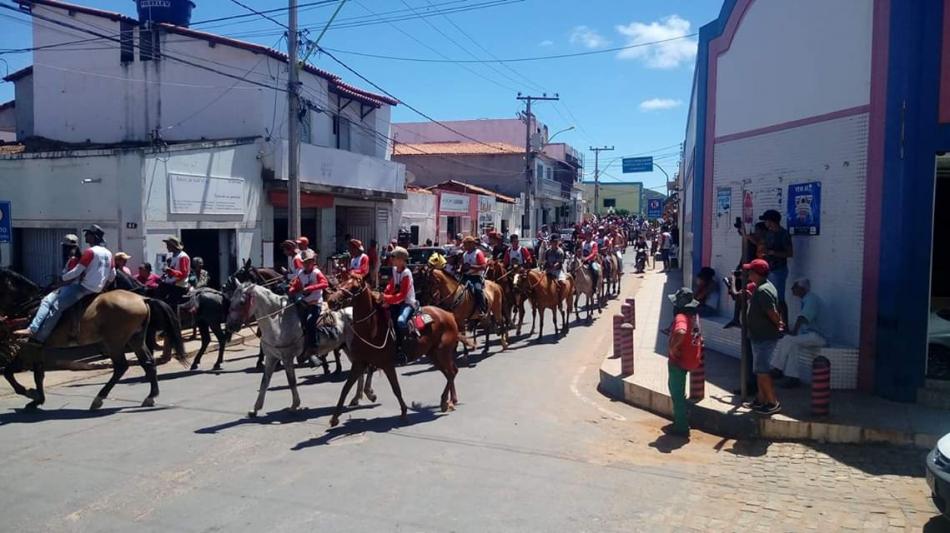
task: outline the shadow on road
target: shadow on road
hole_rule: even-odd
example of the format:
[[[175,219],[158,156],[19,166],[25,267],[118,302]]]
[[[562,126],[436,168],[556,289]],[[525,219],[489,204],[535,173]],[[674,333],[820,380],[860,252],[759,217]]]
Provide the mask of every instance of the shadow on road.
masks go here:
[[[162,411],[170,408],[164,406],[148,408],[142,408],[134,406],[120,407],[101,408],[96,410],[69,408],[62,408],[47,410],[40,409],[34,410],[14,409],[10,412],[0,413],[0,426],[15,424],[29,424],[57,420],[77,420],[101,418],[115,414],[122,411],[147,412]]]
[[[655,440],[649,444],[649,447],[656,449],[659,452],[665,454],[669,454],[681,448],[691,441],[688,437],[670,434],[662,434]]]
[[[407,416],[408,420],[404,423],[398,415],[389,417],[368,419],[360,418],[348,418],[339,426],[329,429],[321,436],[301,442],[294,446],[292,450],[297,451],[313,447],[327,445],[337,438],[347,435],[369,432],[376,433],[385,433],[397,428],[433,421],[440,417],[438,406],[414,407],[410,409]],[[343,414],[349,413],[358,408],[348,408]]]
[[[253,418],[245,417],[220,424],[198,429],[193,433],[202,434],[215,434],[221,431],[244,425],[269,425],[274,424],[279,425],[296,423],[331,415],[334,410],[334,405],[316,408],[303,408],[297,411],[291,411],[286,409],[271,411]],[[347,408],[351,411],[372,408],[374,403]]]

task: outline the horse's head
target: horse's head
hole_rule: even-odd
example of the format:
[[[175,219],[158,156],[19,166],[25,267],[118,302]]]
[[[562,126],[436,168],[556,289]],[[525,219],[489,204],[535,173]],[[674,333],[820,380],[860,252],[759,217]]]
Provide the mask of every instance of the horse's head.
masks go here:
[[[370,290],[368,283],[364,280],[362,276],[351,275],[340,283],[335,291],[324,299],[332,310],[339,310],[343,308],[352,306],[355,298]]]
[[[5,268],[0,268],[0,314],[8,315],[17,314],[18,308],[31,299],[39,295],[41,289],[30,280],[12,270]]]
[[[254,294],[254,284],[250,282],[244,282],[236,285],[229,297],[230,301],[227,320],[227,327],[230,332],[238,332],[246,323],[250,321],[252,314]]]

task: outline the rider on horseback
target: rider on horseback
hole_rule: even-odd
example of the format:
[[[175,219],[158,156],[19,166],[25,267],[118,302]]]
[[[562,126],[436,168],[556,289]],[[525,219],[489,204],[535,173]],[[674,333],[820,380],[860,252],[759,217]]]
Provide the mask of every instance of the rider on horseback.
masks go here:
[[[555,233],[549,237],[550,246],[545,253],[545,269],[548,276],[557,281],[559,298],[563,298],[563,294],[565,289],[566,274],[563,270],[563,264],[565,257],[565,253],[561,246],[560,238],[559,234]]]
[[[191,261],[189,256],[184,252],[184,248],[180,240],[176,236],[171,236],[163,241],[169,254],[166,258],[158,290],[156,296],[167,303],[174,309],[183,302],[184,297],[188,290],[188,279],[191,269]]]
[[[524,247],[520,246],[518,234],[512,234],[510,238],[511,244],[505,252],[503,261],[506,268],[510,268],[514,266],[530,266],[532,263],[532,258],[530,250]]]
[[[364,253],[363,245],[361,241],[357,239],[351,239],[348,244],[348,247],[351,258],[348,272],[350,276],[354,275],[365,278],[369,274],[370,268],[369,256]]]
[[[492,259],[496,260],[501,260],[506,253],[507,249],[503,242],[501,234],[496,231],[493,231],[488,234],[492,252]]]
[[[37,312],[28,328],[16,331],[16,335],[22,337],[30,336],[35,342],[43,344],[53,331],[59,320],[67,309],[78,302],[87,295],[100,293],[115,277],[115,272],[112,253],[105,247],[104,232],[98,225],[94,224],[83,231],[86,243],[90,245],[70,269],[62,275],[62,280],[65,284],[44,297]]]
[[[584,241],[581,247],[583,257],[583,261],[590,271],[593,283],[596,285],[600,274],[600,265],[597,261],[598,253],[599,251],[598,244],[593,238],[591,232],[588,232]]]
[[[392,275],[383,295],[384,306],[389,308],[391,318],[395,325],[397,356],[399,363],[405,364],[407,359],[404,341],[409,330],[409,320],[416,306],[416,299],[412,272],[405,267],[409,256],[408,251],[402,247],[397,247],[391,252],[394,264]]]
[[[320,270],[315,266],[317,255],[313,250],[307,249],[300,254],[304,265],[302,269],[292,282],[288,292],[290,296],[306,306],[305,330],[307,337],[307,345],[312,346],[317,346],[317,322],[323,311],[323,290],[329,286],[328,280]]]
[[[463,275],[462,281],[472,293],[476,301],[477,309],[484,313],[487,311],[487,307],[484,295],[484,279],[487,262],[483,252],[477,248],[475,238],[471,236],[468,236],[463,239],[463,251],[461,271]]]
[[[296,277],[303,267],[303,262],[301,257],[301,253],[296,242],[292,240],[286,240],[281,243],[282,251],[287,258],[288,264],[284,273],[288,282],[292,282]]]

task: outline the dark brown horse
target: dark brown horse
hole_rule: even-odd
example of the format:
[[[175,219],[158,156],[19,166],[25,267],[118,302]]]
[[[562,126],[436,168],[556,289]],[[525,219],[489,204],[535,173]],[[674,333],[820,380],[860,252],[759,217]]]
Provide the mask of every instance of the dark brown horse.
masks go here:
[[[129,366],[125,354],[129,350],[136,354],[150,384],[150,392],[141,405],[145,407],[153,406],[159,391],[153,351],[157,348],[154,337],[158,331],[164,331],[166,347],[170,347],[179,361],[187,362],[178,319],[174,311],[164,302],[122,290],[113,290],[98,295],[86,306],[80,303],[66,311],[46,343],[41,348],[27,342],[17,353],[17,359],[4,367],[4,375],[17,394],[31,398],[26,408],[33,409],[46,402],[43,387],[46,361],[67,358],[85,357],[101,354],[111,358],[113,374],[94,399],[89,409],[98,409]],[[14,371],[32,365],[36,390],[27,389],[17,382]],[[0,286],[23,285],[17,277],[0,272]],[[21,287],[12,291],[19,294],[30,291]]]
[[[407,421],[407,406],[403,399],[394,363],[396,352],[396,339],[388,310],[382,306],[380,294],[371,290],[368,283],[358,276],[354,276],[341,283],[337,291],[327,298],[327,302],[333,310],[353,305],[353,337],[350,352],[352,367],[329,425],[336,426],[350,388],[370,365],[384,372],[400,405],[402,421]],[[453,409],[458,400],[454,382],[458,371],[455,361],[455,353],[460,337],[454,318],[451,314],[439,308],[427,306],[418,311],[431,317],[432,321],[422,329],[419,335],[407,348],[407,354],[412,360],[427,354],[431,362],[446,377],[446,384],[441,396],[441,408],[443,412]]]

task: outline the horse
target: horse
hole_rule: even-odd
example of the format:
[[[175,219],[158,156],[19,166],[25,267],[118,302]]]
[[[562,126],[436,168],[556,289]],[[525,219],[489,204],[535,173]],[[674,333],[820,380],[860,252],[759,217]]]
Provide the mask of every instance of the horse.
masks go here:
[[[174,310],[161,300],[143,297],[125,290],[112,290],[83,300],[66,311],[43,347],[30,342],[21,346],[14,361],[4,367],[4,376],[17,394],[31,398],[25,409],[34,410],[45,402],[43,383],[45,376],[45,361],[66,357],[73,358],[104,354],[112,360],[113,374],[93,400],[89,410],[97,410],[129,366],[125,355],[126,351],[134,351],[150,384],[150,392],[140,405],[152,408],[159,393],[153,350],[158,349],[154,338],[159,330],[164,332],[166,346],[172,350],[176,359],[183,363],[187,362],[179,321]],[[3,268],[0,272],[0,286],[7,290],[0,290],[0,308],[17,313],[16,304],[23,305],[36,300],[41,290],[21,276]],[[15,372],[30,362],[33,369],[35,389],[26,389],[15,379]]]
[[[403,422],[407,421],[407,407],[402,395],[394,363],[397,349],[393,325],[388,312],[381,304],[381,295],[371,290],[367,282],[360,276],[352,276],[341,284],[338,290],[326,299],[332,309],[353,305],[353,342],[349,352],[353,362],[353,368],[342,390],[330,423],[331,427],[337,426],[346,396],[357,377],[369,366],[383,370],[399,403]],[[442,412],[453,410],[458,401],[455,382],[458,369],[455,363],[455,354],[458,343],[462,339],[454,317],[448,312],[436,307],[424,306],[418,312],[432,320],[420,330],[417,337],[410,333],[410,344],[406,348],[407,355],[413,360],[426,355],[437,369],[445,376],[446,384],[442,392],[440,405]]]
[[[455,318],[460,331],[464,331],[466,323],[474,318],[476,313],[476,303],[474,298],[464,286],[452,276],[439,269],[428,269],[429,300],[435,306],[452,312]],[[503,350],[508,348],[508,318],[503,312],[503,302],[504,296],[501,287],[494,282],[486,280],[483,289],[488,311],[487,315],[481,316],[482,322],[486,324],[485,331],[485,350],[488,350],[489,336],[493,329],[498,334],[501,340]],[[464,352],[468,354],[468,344]]]
[[[259,268],[252,265],[251,259],[247,258],[244,262],[241,268],[232,276],[239,282],[243,282],[250,281],[268,288],[273,292],[281,295],[285,289],[283,282],[286,278],[275,269],[264,267]]]
[[[509,328],[513,318],[512,315],[515,310],[514,306],[515,300],[515,293],[513,287],[513,275],[511,271],[507,269],[502,261],[498,260],[491,260],[487,262],[486,275],[486,280],[491,281],[499,285],[502,291],[502,312],[506,321],[505,323]],[[522,319],[524,314],[523,302],[521,302],[520,310]]]
[[[265,396],[273,373],[278,362],[282,363],[286,374],[292,397],[292,402],[289,411],[299,410],[300,402],[295,374],[294,359],[304,351],[305,343],[305,334],[293,303],[285,296],[277,295],[263,287],[250,282],[245,282],[236,286],[230,298],[227,326],[232,333],[238,331],[252,319],[256,319],[261,332],[261,346],[266,356],[261,383],[257,399],[252,410],[247,415],[253,419],[263,407]],[[369,383],[365,390],[362,385],[363,369],[356,370],[355,364],[351,372],[351,377],[360,379],[361,383],[358,392],[351,405],[356,405],[364,390],[372,402],[376,400]],[[330,343],[338,350],[345,341],[347,336],[343,333],[347,328],[341,323],[341,333]],[[342,311],[335,314],[334,318],[340,323],[349,318]]]
[[[186,308],[194,309],[195,323],[199,330],[201,339],[201,345],[193,360],[190,370],[198,370],[202,357],[210,343],[210,333],[213,333],[218,343],[218,357],[211,370],[220,370],[223,361],[225,349],[232,335],[228,328],[222,329],[221,325],[226,322],[230,303],[229,298],[221,292],[210,288],[203,288],[195,291],[190,295]]]
[[[613,252],[609,252],[603,255],[603,262],[604,272],[603,276],[604,280],[604,288],[608,294],[619,294],[620,290],[620,263],[617,255]]]
[[[554,321],[555,335],[566,334],[569,329],[568,321],[572,307],[574,287],[573,278],[568,274],[564,286],[563,295],[559,290],[557,281],[541,270],[533,269],[524,271],[516,275],[515,284],[515,290],[521,293],[530,300],[532,307],[532,325],[529,335],[534,332],[536,316],[540,314],[539,340],[543,335],[544,313],[545,309],[551,309]],[[557,315],[560,311],[563,325],[560,332],[557,323]],[[565,313],[565,301],[567,309]]]
[[[593,314],[592,309],[595,297],[597,297],[597,309],[599,314],[603,314],[604,300],[600,298],[600,294],[603,282],[602,277],[597,277],[597,283],[594,283],[591,273],[576,256],[570,256],[565,262],[564,269],[573,277],[575,284],[575,291],[573,305],[575,310],[579,315],[579,300],[581,293],[586,297],[585,306],[587,313],[587,320],[590,324],[593,320]]]

